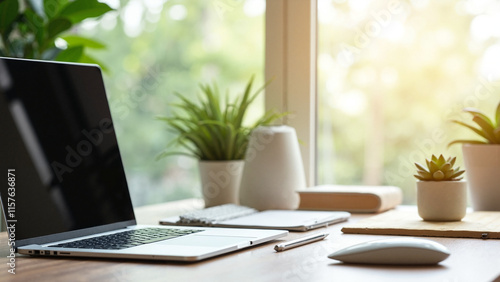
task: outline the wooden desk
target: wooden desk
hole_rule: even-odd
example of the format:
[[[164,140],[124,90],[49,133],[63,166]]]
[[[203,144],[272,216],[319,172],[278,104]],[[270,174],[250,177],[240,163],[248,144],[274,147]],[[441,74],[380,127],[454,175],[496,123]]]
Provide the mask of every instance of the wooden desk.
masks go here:
[[[353,244],[371,240],[385,238],[390,236],[360,235],[342,234],[341,227],[348,223],[344,223],[321,229],[331,234],[325,240],[280,253],[276,253],[273,248],[277,241],[254,247],[197,263],[183,263],[117,260],[106,260],[71,258],[37,258],[16,254],[16,275],[8,274],[6,232],[0,233],[0,281],[240,281],[406,281],[480,281],[494,281],[497,277],[500,282],[500,240],[430,238],[448,247],[452,253],[450,257],[436,266],[428,267],[412,267],[348,265],[327,258],[328,254],[336,250]],[[139,224],[155,224],[160,217],[173,215],[187,210],[202,207],[200,200],[187,200],[180,202],[137,208],[136,212]],[[284,240],[288,240],[306,235],[307,233],[290,233]],[[353,222],[370,215],[354,214],[349,222]]]

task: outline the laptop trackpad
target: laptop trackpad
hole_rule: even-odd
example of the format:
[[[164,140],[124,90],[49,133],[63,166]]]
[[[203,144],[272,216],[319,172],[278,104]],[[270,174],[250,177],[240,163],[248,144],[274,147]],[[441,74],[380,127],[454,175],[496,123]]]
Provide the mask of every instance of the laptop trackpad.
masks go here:
[[[248,242],[255,239],[255,237],[230,236],[212,235],[214,236],[208,235],[194,235],[190,236],[186,236],[169,240],[158,242],[158,244],[167,245],[180,245],[193,246],[216,247],[220,247],[228,245],[237,245],[246,242]]]

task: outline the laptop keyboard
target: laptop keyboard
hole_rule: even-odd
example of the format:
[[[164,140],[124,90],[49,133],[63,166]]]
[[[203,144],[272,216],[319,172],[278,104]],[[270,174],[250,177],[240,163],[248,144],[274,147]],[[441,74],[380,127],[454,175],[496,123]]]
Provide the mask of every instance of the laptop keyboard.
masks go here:
[[[186,235],[196,233],[204,230],[189,229],[161,228],[144,228],[140,229],[135,229],[113,234],[94,237],[86,239],[53,245],[49,247],[72,248],[99,249],[111,249],[109,250],[123,249],[151,243],[168,239],[171,239]]]

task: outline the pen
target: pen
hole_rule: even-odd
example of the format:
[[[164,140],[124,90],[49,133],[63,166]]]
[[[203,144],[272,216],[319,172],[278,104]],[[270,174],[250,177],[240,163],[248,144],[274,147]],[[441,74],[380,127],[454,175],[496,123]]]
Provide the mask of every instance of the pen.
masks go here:
[[[278,252],[283,251],[296,247],[300,246],[317,241],[322,240],[328,236],[330,234],[324,233],[319,233],[321,234],[316,234],[297,239],[286,242],[284,243],[278,244],[273,248]]]

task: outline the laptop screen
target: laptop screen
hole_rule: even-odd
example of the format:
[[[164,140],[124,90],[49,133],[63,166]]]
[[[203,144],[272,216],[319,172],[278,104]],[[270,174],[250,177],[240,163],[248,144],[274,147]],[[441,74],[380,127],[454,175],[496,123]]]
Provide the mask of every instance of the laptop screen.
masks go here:
[[[93,65],[72,64],[14,59],[0,58],[0,183],[0,192],[3,210],[6,216],[7,226],[14,225],[16,241],[36,237],[106,225],[119,222],[134,220],[133,210],[100,69]]]

